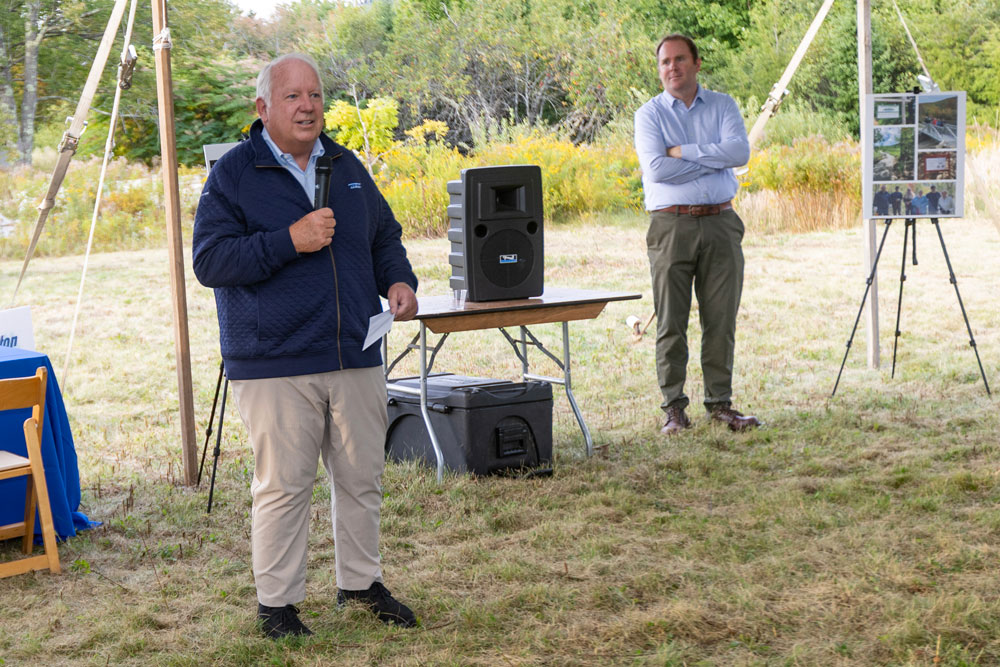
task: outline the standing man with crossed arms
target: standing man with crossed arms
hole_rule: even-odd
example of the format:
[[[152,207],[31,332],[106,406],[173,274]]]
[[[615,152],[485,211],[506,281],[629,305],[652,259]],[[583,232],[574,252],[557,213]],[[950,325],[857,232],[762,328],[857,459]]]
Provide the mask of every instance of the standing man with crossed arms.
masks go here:
[[[193,237],[193,267],[200,282],[215,289],[224,366],[253,446],[252,564],[258,599],[257,619],[268,638],[313,634],[299,619],[296,605],[305,598],[308,531],[313,485],[321,456],[330,480],[338,604],[357,599],[384,622],[410,627],[417,622],[411,610],[393,598],[382,583],[379,532],[386,426],[386,389],[379,346],[362,349],[370,316],[382,311],[379,296],[385,296],[397,320],[411,319],[417,312],[416,280],[401,242],[401,228],[365,168],[351,152],[323,135],[323,90],[315,63],[307,54],[289,54],[272,60],[258,75],[256,106],[260,118],[251,126],[249,139],[230,150],[213,166],[198,204]],[[313,205],[318,157],[332,158],[329,199]]]
[[[735,102],[730,96],[701,88],[696,77],[702,65],[697,46],[689,37],[674,33],[662,39],[656,50],[659,77],[665,91],[642,106],[635,114],[635,145],[641,167],[646,208],[650,215],[647,243],[657,320],[656,365],[666,418],[661,432],[671,436],[691,427],[685,409],[690,402],[684,390],[688,357],[687,332],[693,286],[698,299],[702,332],[702,367],[704,378],[704,405],[712,419],[724,423],[734,432],[759,427],[759,419],[739,413],[731,404],[736,318],[741,296],[744,264],[741,243],[745,227],[730,203],[739,186],[732,169],[748,162],[750,149],[743,120]]]

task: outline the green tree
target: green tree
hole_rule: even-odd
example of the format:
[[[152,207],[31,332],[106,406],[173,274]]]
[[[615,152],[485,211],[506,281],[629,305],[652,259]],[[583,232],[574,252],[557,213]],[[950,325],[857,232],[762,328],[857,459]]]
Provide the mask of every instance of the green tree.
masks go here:
[[[468,141],[500,123],[564,124],[580,139],[590,139],[603,124],[634,104],[633,89],[644,90],[656,82],[654,59],[641,55],[652,48],[651,40],[640,31],[627,4],[616,0],[529,2],[525,0],[492,0],[474,5],[455,4],[442,10],[441,19],[426,11],[420,3],[396,2],[391,44],[380,64],[381,80],[385,90],[400,91],[405,122],[426,118],[440,119],[453,128],[452,141]]]
[[[300,50],[310,53],[318,63],[325,88],[329,96],[347,99],[349,91],[355,91],[361,98],[369,98],[384,92],[383,82],[379,74],[379,64],[391,47],[391,33],[393,22],[393,3],[387,0],[380,0],[369,6],[337,6],[319,19],[320,31],[315,35],[304,37],[298,45]]]
[[[255,92],[255,78],[259,63],[246,58],[237,61],[231,54],[221,53],[210,61],[190,58],[180,54],[172,64],[173,75],[176,146],[179,164],[196,164],[203,161],[203,148],[204,144],[239,141],[242,131],[257,117],[254,104]],[[132,100],[135,112],[124,116],[120,121],[125,130],[117,134],[115,153],[133,159],[149,161],[160,153],[156,98]],[[103,140],[107,130],[107,119],[101,119],[100,130],[93,133],[92,141]],[[156,78],[152,72],[147,72],[146,77]]]
[[[749,21],[736,48],[726,51],[707,77],[710,85],[744,100],[754,99],[759,103],[765,100],[771,89],[781,76],[813,19],[823,0],[812,0],[808,3],[794,2],[787,0],[766,0],[754,4],[750,12]],[[824,25],[820,31],[829,30],[829,25]]]
[[[434,21],[442,19],[449,15],[451,11],[464,9],[467,4],[466,0],[411,0],[410,4],[426,18]]]
[[[857,34],[855,6],[843,3],[835,3],[825,23],[798,72],[789,87],[791,94],[808,102],[814,110],[822,110],[847,125],[856,136],[859,129]],[[889,7],[872,10],[872,64],[873,92],[878,93],[904,92],[914,87],[919,67],[893,9]]]
[[[172,0],[169,5],[168,22],[172,37],[171,59],[178,159],[181,164],[197,164],[203,161],[202,144],[238,141],[241,129],[257,117],[254,108],[255,78],[262,62],[228,48],[228,44],[236,39],[233,29],[234,10],[227,0]],[[116,154],[147,161],[160,154],[155,63],[150,5],[139,3],[132,40],[139,56],[131,88],[123,93],[119,118],[120,128],[116,135]],[[81,144],[81,153],[103,151],[110,108],[116,84],[114,70],[103,76],[94,105],[95,114]],[[82,88],[82,78],[73,80],[75,96]],[[112,53],[117,54],[121,47],[120,39]]]
[[[706,71],[711,72],[716,64],[722,62],[727,51],[737,48],[743,40],[744,29],[749,23],[752,3],[747,0],[674,0],[668,3],[657,0],[635,0],[631,2],[620,2],[631,7],[655,45],[665,34],[678,32],[692,37],[698,44]]]
[[[376,86],[384,95],[391,95],[401,102],[400,113],[404,126],[414,125],[422,118],[440,119],[453,128],[452,140],[470,141],[469,127],[476,122],[480,111],[465,102],[474,90],[475,73],[467,69],[475,56],[466,55],[474,50],[474,42],[477,37],[460,7],[448,17],[436,18],[416,2],[394,2],[391,40],[381,58],[377,61]]]
[[[573,0],[563,0],[549,5],[552,9],[561,13],[564,20],[560,22],[547,18],[556,27],[557,42],[565,46],[559,53],[560,84],[564,93],[561,121],[577,139],[592,140],[600,128],[620,115],[631,117],[634,107],[658,92],[660,88],[653,50],[657,41],[646,33],[639,15],[628,4],[616,0],[596,0],[583,7]]]
[[[382,97],[369,100],[363,106],[356,98],[353,104],[340,100],[334,101],[324,115],[326,129],[335,131],[334,140],[352,150],[362,153],[369,173],[373,173],[373,167],[380,158],[398,144],[394,139],[394,133],[398,124],[398,105],[395,99]]]
[[[996,76],[1000,63],[1000,6],[993,0],[959,0],[955,2],[940,3],[923,0],[910,4],[902,9],[929,71],[942,90],[965,90],[968,94],[968,111],[970,116],[981,114],[990,119],[1000,105],[1000,77]]]
[[[292,4],[279,4],[272,20],[263,21],[255,17],[237,17],[228,35],[226,45],[238,53],[248,55],[266,62],[276,56],[295,50],[313,53],[315,44],[329,37],[324,34],[326,17],[340,8],[342,4],[333,0],[301,0]]]
[[[17,162],[30,163],[34,142],[35,129],[41,95],[48,71],[43,62],[46,50],[58,50],[53,44],[59,37],[86,32],[89,18],[101,13],[97,8],[90,9],[81,0],[38,0],[14,1],[8,0],[0,4],[0,120],[6,123],[16,124],[16,128],[9,128],[3,133],[10,137],[16,135],[16,146],[5,145],[6,152],[14,154]],[[109,7],[103,14],[105,22],[110,11]]]

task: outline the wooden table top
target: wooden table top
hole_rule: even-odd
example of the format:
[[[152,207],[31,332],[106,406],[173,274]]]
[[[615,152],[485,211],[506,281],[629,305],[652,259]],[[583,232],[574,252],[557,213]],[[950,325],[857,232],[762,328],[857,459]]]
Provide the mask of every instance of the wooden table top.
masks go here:
[[[585,319],[595,318],[609,302],[642,298],[641,294],[567,288],[547,288],[540,297],[496,301],[466,302],[462,308],[456,307],[452,295],[419,297],[419,309],[415,319],[421,321],[434,333],[443,333]]]

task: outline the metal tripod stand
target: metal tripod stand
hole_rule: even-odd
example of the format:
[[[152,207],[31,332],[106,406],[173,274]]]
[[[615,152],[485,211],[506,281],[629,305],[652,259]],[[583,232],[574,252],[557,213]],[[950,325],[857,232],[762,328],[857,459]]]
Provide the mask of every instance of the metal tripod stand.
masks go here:
[[[901,332],[899,327],[904,283],[906,278],[907,243],[912,229],[912,265],[918,265],[916,250],[916,219],[908,217],[905,221],[899,292],[893,348],[892,378],[895,372],[897,343]],[[987,394],[991,393],[964,305],[939,223],[938,217],[930,219],[936,230],[948,270],[950,283],[954,286],[955,291],[969,337],[970,345],[973,349]],[[885,222],[885,228],[869,275],[866,281],[866,288],[849,338],[846,344],[846,349],[831,396],[835,396],[858,325],[875,276],[877,272],[878,264],[890,226],[895,219],[889,217]]]
[[[212,434],[216,410],[219,405],[220,387],[222,396],[222,402],[219,408],[219,420],[216,435],[215,447],[213,451],[213,462],[209,494],[206,513],[211,513],[218,461],[221,453],[221,439],[222,435],[226,402],[228,392],[229,380],[225,375],[224,362],[220,360],[219,373],[209,421],[206,431],[206,436],[198,472],[197,485],[200,485],[208,444]]]

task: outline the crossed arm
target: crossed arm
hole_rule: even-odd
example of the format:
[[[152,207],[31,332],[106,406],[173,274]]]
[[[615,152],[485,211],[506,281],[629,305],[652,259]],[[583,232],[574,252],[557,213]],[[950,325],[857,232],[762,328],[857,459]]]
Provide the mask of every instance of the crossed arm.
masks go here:
[[[635,118],[635,143],[643,173],[654,181],[673,184],[687,183],[702,176],[745,164],[749,158],[749,145],[743,121],[735,102],[730,99],[722,111],[720,121],[719,141],[712,143],[684,143],[687,137],[666,136],[662,127],[652,108],[645,107],[637,112]]]

